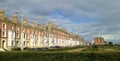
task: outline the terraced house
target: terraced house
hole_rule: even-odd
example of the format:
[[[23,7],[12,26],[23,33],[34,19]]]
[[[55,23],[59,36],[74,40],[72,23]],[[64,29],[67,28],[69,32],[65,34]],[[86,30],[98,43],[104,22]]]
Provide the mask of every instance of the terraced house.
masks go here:
[[[62,29],[60,29],[56,24],[49,22],[47,23],[49,24],[42,24],[44,25],[39,24],[36,26],[33,20],[31,23],[32,24],[28,24],[26,17],[25,19],[24,17],[21,23],[20,20],[16,17],[18,16],[14,14],[12,18],[13,19],[8,19],[10,18],[4,15],[4,10],[0,10],[0,51],[7,50],[11,50],[11,48],[18,47],[22,48],[26,47],[33,48],[45,47],[56,46],[72,46],[83,45],[83,41],[84,43],[83,39],[78,36],[79,35],[74,34],[70,34],[66,31],[68,30]]]

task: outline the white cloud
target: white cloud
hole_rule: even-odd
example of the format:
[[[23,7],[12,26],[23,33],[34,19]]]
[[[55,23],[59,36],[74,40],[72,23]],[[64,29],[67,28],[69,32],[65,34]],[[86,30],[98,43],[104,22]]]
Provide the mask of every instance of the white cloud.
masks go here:
[[[24,12],[22,14],[26,17],[27,17],[30,23],[31,20],[35,20],[36,23],[47,23],[49,21],[56,23],[61,27],[67,28],[69,32],[79,32],[80,36],[81,35],[88,40],[92,40],[95,36],[102,35],[104,35],[101,33],[108,33],[106,34],[112,36],[112,33],[119,32],[120,32],[120,19],[120,3],[119,5],[120,0],[74,0],[76,1],[70,0],[9,0],[1,0],[0,3],[0,8],[6,9],[5,10],[7,15],[11,17],[12,14],[17,11],[21,11],[21,8],[23,8]],[[57,18],[52,17],[56,15],[56,14],[52,14],[54,13],[54,10],[58,10],[64,13],[64,14],[61,15],[57,14],[57,17]],[[40,18],[35,18],[38,17]],[[65,17],[64,19],[62,18]]]

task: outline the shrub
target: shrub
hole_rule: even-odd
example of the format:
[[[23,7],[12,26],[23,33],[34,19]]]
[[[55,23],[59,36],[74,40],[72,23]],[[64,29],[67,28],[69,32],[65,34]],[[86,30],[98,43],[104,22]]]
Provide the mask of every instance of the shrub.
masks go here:
[[[92,51],[98,51],[98,46],[97,45],[93,45],[92,49],[94,50]]]
[[[26,47],[24,47],[23,50],[30,50],[30,48]]]
[[[10,50],[14,51],[21,51],[21,48],[19,47],[15,47]]]

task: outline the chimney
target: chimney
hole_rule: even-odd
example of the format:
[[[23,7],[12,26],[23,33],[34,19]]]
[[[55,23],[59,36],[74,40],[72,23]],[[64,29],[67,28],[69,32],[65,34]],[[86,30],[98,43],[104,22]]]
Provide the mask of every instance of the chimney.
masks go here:
[[[32,28],[33,27],[35,27],[35,24],[33,20],[31,23]]]
[[[60,29],[64,32],[67,32],[66,29],[62,28]]]
[[[4,10],[0,9],[0,19],[4,19]]]
[[[38,27],[42,25],[40,24],[38,24]]]
[[[46,30],[46,25],[44,24],[41,26],[43,30]]]
[[[12,21],[15,23],[19,22],[18,21],[17,15],[15,13],[12,18]]]
[[[38,27],[40,30],[41,28],[41,24],[38,24],[37,28]]]
[[[48,25],[51,25],[53,23],[49,22],[48,21]]]
[[[52,25],[51,27],[52,23],[50,22],[48,22],[48,31],[51,32],[52,32]]]
[[[23,18],[23,24],[26,25],[27,25],[27,19],[25,18]]]
[[[55,24],[53,24],[54,29],[55,28],[57,28],[59,27]]]

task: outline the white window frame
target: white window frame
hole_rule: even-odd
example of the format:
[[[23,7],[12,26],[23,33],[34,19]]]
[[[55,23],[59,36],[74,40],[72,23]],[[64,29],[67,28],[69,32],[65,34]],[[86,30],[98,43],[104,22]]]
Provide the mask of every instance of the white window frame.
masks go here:
[[[24,40],[23,42],[23,46],[26,46],[26,42]]]
[[[6,37],[6,30],[3,30],[2,33],[2,37]],[[4,36],[3,34],[4,31]]]
[[[26,33],[23,33],[23,38],[26,39]]]
[[[10,25],[10,30],[13,30],[13,25]]]
[[[6,23],[2,23],[2,29],[5,30],[6,28]],[[3,26],[4,24],[4,28]]]
[[[20,29],[21,28],[17,26],[16,28],[18,32]]]
[[[19,33],[16,33],[17,38],[19,38]]]

